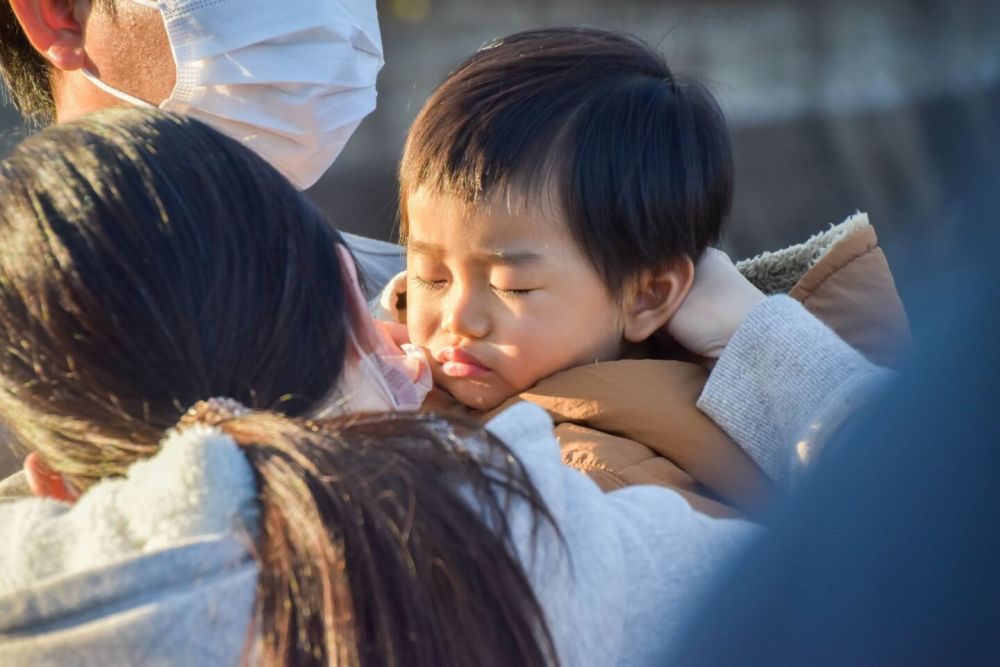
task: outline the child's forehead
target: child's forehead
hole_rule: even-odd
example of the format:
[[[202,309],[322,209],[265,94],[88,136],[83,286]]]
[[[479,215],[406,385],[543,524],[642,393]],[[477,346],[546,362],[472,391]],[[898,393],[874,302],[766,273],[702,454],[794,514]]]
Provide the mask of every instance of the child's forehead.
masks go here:
[[[489,202],[477,203],[432,195],[422,195],[410,200],[408,233],[406,242],[411,251],[426,255],[451,254],[489,255],[505,264],[526,264],[522,259],[531,255],[545,256],[554,252],[559,254],[564,246],[573,243],[568,226],[564,221],[536,206],[520,206],[494,200]]]
[[[474,200],[449,193],[421,189],[406,195],[407,226],[410,237],[414,234],[439,236],[450,227],[473,232],[484,232],[495,231],[501,234],[534,231],[569,231],[568,221],[552,196],[544,193],[529,193],[511,190]]]

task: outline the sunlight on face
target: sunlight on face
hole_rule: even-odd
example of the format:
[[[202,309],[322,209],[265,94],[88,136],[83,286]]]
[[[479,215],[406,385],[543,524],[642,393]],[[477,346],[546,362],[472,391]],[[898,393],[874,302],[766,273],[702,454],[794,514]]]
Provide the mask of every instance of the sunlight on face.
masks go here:
[[[505,205],[476,206],[419,191],[407,197],[409,232],[407,242],[407,326],[412,343],[428,349],[435,385],[444,388],[463,404],[479,410],[489,410],[558,371],[599,360],[619,358],[622,348],[621,308],[612,298],[596,271],[578,249],[564,223],[536,210],[509,211]]]

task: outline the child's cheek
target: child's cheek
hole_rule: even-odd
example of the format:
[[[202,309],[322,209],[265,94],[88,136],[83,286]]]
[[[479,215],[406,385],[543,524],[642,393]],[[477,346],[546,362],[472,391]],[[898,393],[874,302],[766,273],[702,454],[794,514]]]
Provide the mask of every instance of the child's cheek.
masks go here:
[[[426,347],[432,338],[437,328],[433,315],[425,305],[422,299],[416,298],[411,294],[408,299],[407,306],[407,330],[412,344],[421,347]]]

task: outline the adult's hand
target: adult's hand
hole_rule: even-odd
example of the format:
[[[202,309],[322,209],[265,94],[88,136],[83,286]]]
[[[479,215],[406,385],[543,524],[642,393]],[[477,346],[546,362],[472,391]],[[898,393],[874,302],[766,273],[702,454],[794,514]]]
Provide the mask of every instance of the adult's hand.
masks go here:
[[[666,334],[692,353],[710,359],[718,359],[734,333],[750,312],[766,298],[764,294],[739,273],[728,256],[724,252],[709,247],[696,264],[694,282],[686,298],[678,310],[665,327]]]

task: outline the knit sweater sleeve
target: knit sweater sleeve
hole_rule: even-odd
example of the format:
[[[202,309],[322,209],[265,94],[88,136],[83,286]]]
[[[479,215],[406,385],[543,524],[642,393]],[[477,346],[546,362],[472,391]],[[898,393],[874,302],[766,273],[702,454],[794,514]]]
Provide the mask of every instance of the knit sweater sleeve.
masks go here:
[[[486,426],[510,448],[536,486],[558,529],[535,523],[535,516],[524,503],[515,502],[506,513],[512,529],[513,546],[545,613],[562,665],[664,665],[689,615],[724,563],[758,529],[740,521],[714,519],[694,511],[679,495],[667,489],[653,486],[631,487],[604,494],[591,479],[562,464],[550,417],[536,405],[519,403],[501,413]]]
[[[772,296],[753,310],[732,338],[712,372],[698,402],[698,407],[723,428],[775,481],[791,483],[815,457],[832,434],[858,409],[883,387],[894,374],[870,363],[794,300],[786,296]]]

